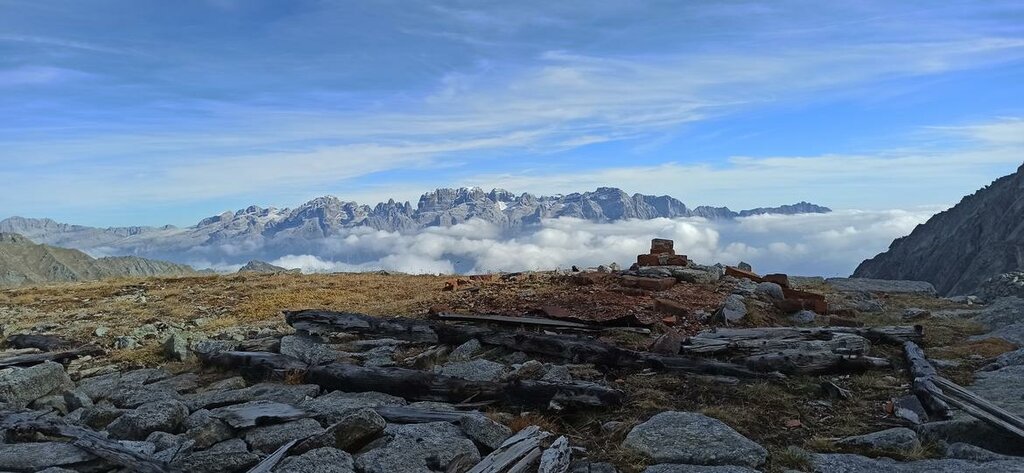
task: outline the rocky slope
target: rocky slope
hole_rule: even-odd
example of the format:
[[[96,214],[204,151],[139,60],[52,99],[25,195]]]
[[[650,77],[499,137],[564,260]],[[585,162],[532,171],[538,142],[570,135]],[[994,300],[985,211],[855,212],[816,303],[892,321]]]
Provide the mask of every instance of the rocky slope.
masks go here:
[[[96,259],[78,250],[36,244],[21,235],[10,233],[0,233],[0,286],[7,286],[31,283],[65,282],[102,279],[111,277],[132,276],[174,276],[187,275],[196,273],[192,268],[183,265],[131,256],[123,257],[108,257]]]
[[[1013,174],[1000,178],[988,186],[965,198],[953,208],[935,215],[924,224],[917,227],[910,235],[895,240],[887,251],[861,263],[854,273],[854,277],[919,280],[932,282],[940,294],[957,295],[971,293],[985,280],[998,274],[1024,268],[1024,165]]]

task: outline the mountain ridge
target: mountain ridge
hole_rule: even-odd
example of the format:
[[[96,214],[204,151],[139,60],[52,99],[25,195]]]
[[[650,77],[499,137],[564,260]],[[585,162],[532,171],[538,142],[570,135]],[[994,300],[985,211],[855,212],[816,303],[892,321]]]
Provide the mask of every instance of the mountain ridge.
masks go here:
[[[200,274],[194,269],[185,265],[131,256],[123,256],[94,258],[78,250],[33,243],[30,239],[15,233],[0,232],[0,286],[12,286],[24,284],[97,280],[116,277],[157,276],[182,276]]]
[[[1024,164],[1012,174],[1000,178],[972,194],[964,197],[957,205],[933,216],[926,222],[917,226],[909,235],[894,240],[888,250],[862,262],[854,272],[853,277],[921,280],[933,283],[939,293],[949,295],[970,294],[985,280],[996,275],[1024,268]]]
[[[422,194],[416,205],[391,199],[371,206],[328,195],[315,198],[294,208],[261,207],[256,205],[207,217],[188,227],[150,226],[97,228],[56,222],[50,219],[8,218],[0,221],[0,231],[19,233],[37,242],[82,250],[95,256],[112,255],[132,255],[205,265],[212,261],[243,263],[247,259],[273,260],[284,255],[308,253],[318,254],[328,238],[366,229],[407,234],[433,227],[446,227],[480,219],[507,233],[538,224],[544,220],[569,217],[595,222],[609,222],[633,219],[700,217],[715,220],[766,214],[825,213],[832,209],[805,202],[777,207],[760,208],[736,212],[726,207],[699,206],[692,209],[679,200],[667,195],[628,194],[618,188],[600,187],[594,191],[540,197],[527,193],[517,194],[501,189],[484,190],[480,188],[443,188]]]

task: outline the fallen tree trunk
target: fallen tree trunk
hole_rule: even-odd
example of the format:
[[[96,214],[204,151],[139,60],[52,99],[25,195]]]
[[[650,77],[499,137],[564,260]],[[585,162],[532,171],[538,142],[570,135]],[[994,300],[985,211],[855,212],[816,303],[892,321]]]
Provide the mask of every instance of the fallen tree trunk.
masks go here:
[[[484,415],[479,411],[438,410],[413,408],[402,406],[382,406],[371,408],[375,411],[388,422],[403,424],[412,424],[436,422],[440,421],[454,423],[459,423],[464,416],[471,415]]]
[[[892,366],[887,359],[856,355],[847,355],[825,351],[807,351],[799,349],[793,349],[755,355],[744,359],[747,366],[760,371],[776,371],[791,375],[816,375],[842,372],[843,373],[860,372],[872,369],[888,368]]]
[[[904,353],[913,382],[912,389],[930,416],[936,419],[946,419],[950,417],[948,404],[934,394],[941,391],[932,380],[938,376],[934,367],[927,359],[922,349],[915,342],[909,341],[904,344]]]
[[[12,348],[20,349],[25,348],[35,348],[47,352],[55,351],[65,349],[76,344],[69,340],[53,335],[16,334],[6,338],[6,345]]]
[[[436,374],[432,372],[400,368],[367,367],[343,363],[334,363],[313,367],[307,372],[304,380],[330,390],[342,390],[350,392],[377,391],[413,400],[450,402],[479,401],[496,401],[508,404],[538,407],[605,407],[621,405],[623,392],[593,383],[563,383],[527,380],[507,382],[473,381]]]
[[[308,368],[307,364],[295,358],[277,353],[261,352],[227,351],[217,352],[196,352],[199,359],[206,364],[227,369],[241,369],[244,373],[254,378],[283,377],[293,373],[302,373]]]
[[[721,338],[706,337],[701,335],[690,337],[680,349],[684,353],[719,356],[764,354],[782,350],[795,350],[811,352],[829,352],[848,355],[863,355],[869,351],[871,344],[869,340],[858,335],[846,333],[823,333],[816,334],[811,337],[799,336],[784,336],[764,338],[735,337]]]
[[[522,332],[499,331],[483,327],[458,325],[439,322],[402,318],[383,318],[357,314],[308,310],[284,312],[287,323],[297,329],[312,333],[343,332],[389,337],[435,344],[440,343],[456,345],[475,339],[484,344],[504,347],[514,350],[562,358],[571,362],[584,362],[606,367],[643,369],[648,368],[665,371],[730,376],[741,378],[770,378],[776,375],[755,372],[740,365],[695,357],[661,355],[624,349],[588,338],[565,335],[550,335]]]

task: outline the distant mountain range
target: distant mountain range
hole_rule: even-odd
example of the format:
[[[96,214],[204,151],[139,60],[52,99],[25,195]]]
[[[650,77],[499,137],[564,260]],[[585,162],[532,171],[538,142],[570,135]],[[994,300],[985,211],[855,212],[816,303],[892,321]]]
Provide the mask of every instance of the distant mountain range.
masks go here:
[[[931,282],[940,293],[950,295],[970,294],[986,279],[1007,272],[1024,269],[1024,165],[1014,173],[1001,178],[971,195],[965,197],[955,207],[935,215],[925,223],[916,227],[910,235],[896,239],[887,251],[861,263],[854,273],[854,277],[921,280]]]
[[[450,226],[476,219],[484,220],[508,232],[538,224],[544,219],[570,217],[595,222],[606,222],[634,219],[700,217],[716,220],[767,214],[827,213],[831,209],[806,202],[769,208],[759,208],[737,212],[724,207],[699,206],[691,209],[674,197],[637,194],[630,195],[617,188],[602,187],[592,192],[550,196],[516,195],[498,188],[487,192],[479,188],[439,189],[423,195],[416,206],[391,200],[371,206],[342,200],[332,196],[319,197],[293,209],[266,208],[255,206],[206,218],[191,227],[129,227],[99,228],[59,223],[52,220],[14,217],[0,221],[0,232],[18,233],[36,242],[79,249],[99,255],[135,255],[168,259],[181,262],[262,259],[271,260],[282,255],[308,253],[314,254],[324,240],[360,229],[367,229],[406,233],[414,233],[429,227]]]
[[[133,256],[94,258],[78,250],[36,244],[21,235],[10,233],[0,233],[0,287],[36,283],[84,281],[118,277],[175,276],[194,275],[198,273],[189,266],[162,261],[151,260]]]

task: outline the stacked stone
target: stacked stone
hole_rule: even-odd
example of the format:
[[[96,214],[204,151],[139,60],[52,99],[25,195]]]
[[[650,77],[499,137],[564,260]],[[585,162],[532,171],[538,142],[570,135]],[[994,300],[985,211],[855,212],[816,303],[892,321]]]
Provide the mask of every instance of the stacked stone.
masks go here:
[[[688,262],[686,255],[676,255],[673,247],[674,243],[672,240],[656,238],[652,240],[651,250],[649,254],[638,255],[637,262],[638,266],[686,266]]]

